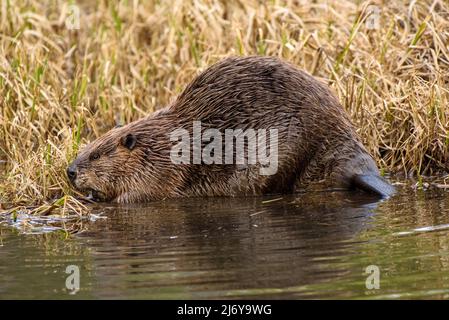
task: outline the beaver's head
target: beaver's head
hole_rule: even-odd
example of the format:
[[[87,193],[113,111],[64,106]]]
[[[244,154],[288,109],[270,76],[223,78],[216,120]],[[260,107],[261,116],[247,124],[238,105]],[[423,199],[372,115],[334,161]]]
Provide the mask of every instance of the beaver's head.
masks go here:
[[[167,167],[167,161],[163,155],[165,147],[158,141],[163,140],[155,129],[150,129],[151,134],[143,130],[139,121],[122,127],[112,129],[104,135],[86,146],[78,155],[76,159],[67,167],[67,175],[71,183],[77,190],[90,195],[96,200],[103,201],[128,202],[137,202],[143,199],[155,199],[157,195],[164,194],[160,189],[167,186],[166,172],[162,169]]]
[[[136,161],[132,161],[132,152],[136,152],[137,138],[134,134],[122,128],[114,128],[98,139],[91,143],[81,150],[76,159],[71,163],[67,169],[67,175],[72,185],[80,191],[91,195],[95,200],[106,201],[113,200],[130,189],[130,182],[128,178],[134,171],[138,170]]]

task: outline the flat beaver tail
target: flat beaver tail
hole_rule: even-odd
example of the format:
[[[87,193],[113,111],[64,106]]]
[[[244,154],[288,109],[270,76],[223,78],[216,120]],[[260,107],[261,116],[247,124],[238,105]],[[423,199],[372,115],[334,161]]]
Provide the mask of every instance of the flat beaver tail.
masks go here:
[[[383,198],[388,198],[395,194],[395,189],[392,185],[379,175],[373,174],[357,174],[352,177],[352,183],[353,187],[360,189],[367,192],[375,194]]]

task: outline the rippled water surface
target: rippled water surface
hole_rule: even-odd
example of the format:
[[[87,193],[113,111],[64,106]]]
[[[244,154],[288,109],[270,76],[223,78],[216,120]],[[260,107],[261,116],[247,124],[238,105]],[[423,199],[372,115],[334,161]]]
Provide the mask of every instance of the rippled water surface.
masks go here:
[[[20,234],[9,226],[0,225],[0,298],[125,298],[175,299],[182,298],[294,298],[449,298],[449,193],[442,191],[414,192],[409,188],[403,188],[398,195],[387,201],[381,202],[365,195],[337,192],[257,198],[238,198],[192,199],[158,202],[138,206],[102,207],[97,211],[106,219],[99,219],[84,226],[87,230],[64,240],[60,232],[28,235]],[[66,269],[70,264],[80,267],[80,290],[74,294],[65,289]],[[371,265],[378,266],[380,274],[380,289],[366,289],[366,268]]]

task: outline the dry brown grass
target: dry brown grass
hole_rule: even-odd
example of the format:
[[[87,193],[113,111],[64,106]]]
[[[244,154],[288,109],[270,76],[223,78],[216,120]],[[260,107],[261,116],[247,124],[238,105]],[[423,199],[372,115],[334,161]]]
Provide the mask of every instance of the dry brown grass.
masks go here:
[[[363,139],[383,170],[413,174],[434,174],[448,169],[449,119],[449,3],[442,0],[414,1],[316,1],[271,1],[264,4],[254,1],[98,1],[76,1],[81,10],[81,29],[69,30],[65,24],[68,6],[66,1],[0,0],[0,169],[0,203],[31,205],[71,193],[65,178],[65,168],[82,143],[93,139],[120,122],[129,122],[167,104],[200,71],[224,56],[254,54],[278,56],[290,61],[330,84],[356,124]],[[370,3],[377,5],[381,11],[380,29],[370,30],[366,27],[367,7]]]

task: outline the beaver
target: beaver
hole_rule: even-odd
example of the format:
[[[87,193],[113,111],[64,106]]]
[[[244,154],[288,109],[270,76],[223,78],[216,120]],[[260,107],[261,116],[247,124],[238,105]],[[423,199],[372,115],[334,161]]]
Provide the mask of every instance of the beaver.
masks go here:
[[[134,122],[114,128],[85,147],[67,169],[67,175],[72,185],[81,192],[89,193],[96,200],[124,203],[141,202],[181,197],[238,196],[290,193],[306,190],[309,185],[322,184],[325,188],[342,189],[358,189],[383,197],[388,197],[396,191],[380,174],[375,162],[362,144],[350,119],[336,97],[327,86],[292,64],[273,57],[259,56],[227,57],[209,67],[195,78],[170,105]],[[266,161],[250,161],[251,155],[257,152],[249,146],[256,140],[260,154],[269,154],[275,165],[273,170],[261,171],[271,165]],[[195,124],[198,135],[210,132],[217,134],[234,130],[234,140],[213,139],[195,136]],[[267,140],[247,133],[250,129],[257,133],[269,130],[274,142],[267,147]],[[203,155],[208,153],[215,160],[225,151],[232,155],[225,159],[233,161],[212,161]],[[243,135],[243,150],[231,144]],[[173,138],[173,132],[189,135],[185,139]],[[213,148],[206,144],[213,140],[222,140]],[[191,150],[179,150],[181,142]]]

